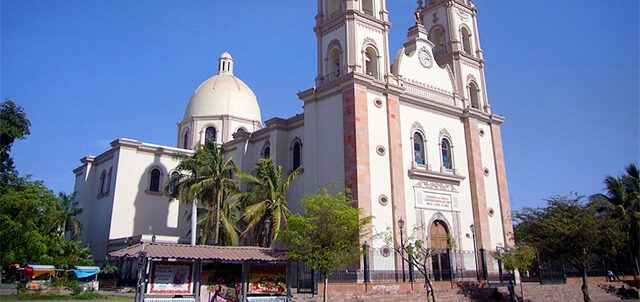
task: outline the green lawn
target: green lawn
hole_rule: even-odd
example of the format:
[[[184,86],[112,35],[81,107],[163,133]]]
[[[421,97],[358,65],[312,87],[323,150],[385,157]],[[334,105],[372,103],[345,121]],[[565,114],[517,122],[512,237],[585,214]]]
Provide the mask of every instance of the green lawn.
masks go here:
[[[122,296],[108,295],[109,296],[94,294],[96,293],[83,293],[85,294],[73,295],[63,295],[47,294],[43,295],[33,294],[20,294],[14,295],[0,296],[0,300],[7,301],[20,301],[49,300],[127,300],[131,301],[134,298],[126,296]]]

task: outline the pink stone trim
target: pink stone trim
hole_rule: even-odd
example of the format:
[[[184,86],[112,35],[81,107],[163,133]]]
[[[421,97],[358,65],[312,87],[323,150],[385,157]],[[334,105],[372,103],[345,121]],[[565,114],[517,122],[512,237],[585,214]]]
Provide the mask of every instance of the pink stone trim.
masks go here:
[[[515,246],[512,219],[508,189],[506,176],[506,172],[500,126],[496,124],[491,124],[491,132],[494,155],[495,169],[495,173],[497,181],[500,204],[500,210],[501,214],[504,240],[505,248],[511,248]]]

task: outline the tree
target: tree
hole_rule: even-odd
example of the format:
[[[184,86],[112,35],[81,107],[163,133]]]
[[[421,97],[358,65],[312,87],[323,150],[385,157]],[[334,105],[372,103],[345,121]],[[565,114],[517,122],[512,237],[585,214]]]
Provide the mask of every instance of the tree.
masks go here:
[[[297,261],[305,262],[312,268],[321,273],[324,282],[323,301],[327,301],[327,293],[328,279],[331,271],[341,268],[358,260],[361,254],[359,240],[364,234],[364,229],[371,221],[371,217],[361,217],[362,210],[354,207],[354,202],[343,192],[330,195],[326,189],[322,189],[317,195],[306,195],[300,202],[304,209],[304,214],[297,214],[289,217],[287,227],[282,234],[282,241],[290,247],[289,256]]]
[[[594,253],[602,246],[606,246],[610,243],[608,238],[610,229],[609,224],[605,217],[599,216],[589,207],[584,206],[581,202],[582,196],[575,195],[568,197],[554,197],[547,200],[548,205],[544,208],[525,208],[515,216],[519,224],[516,236],[521,236],[521,241],[533,247],[543,256],[559,259],[565,261],[582,273],[582,291],[585,302],[591,301],[588,291],[587,272],[595,260]]]
[[[194,156],[183,155],[178,157],[182,159],[176,169],[185,173],[178,175],[173,175],[165,188],[174,197],[184,203],[190,204],[197,201],[206,206],[207,212],[204,218],[199,220],[203,230],[202,242],[207,243],[213,236],[213,245],[219,245],[223,243],[227,245],[238,245],[237,227],[231,223],[238,220],[231,217],[225,217],[221,219],[220,214],[234,215],[233,211],[223,209],[229,206],[230,196],[238,191],[238,185],[233,179],[233,174],[237,172],[237,168],[233,163],[231,158],[224,159],[223,150],[214,143],[209,143],[205,145],[197,145]],[[219,241],[220,237],[225,238],[225,242]],[[219,235],[221,229],[224,233],[221,237]]]
[[[78,235],[82,233],[83,227],[77,216],[82,213],[82,209],[75,201],[76,192],[69,194],[65,194],[64,192],[60,192],[58,195],[57,209],[60,213],[60,225],[59,227],[60,235],[63,239],[65,235],[68,231],[70,233],[71,239],[76,239]]]
[[[638,260],[640,257],[640,231],[640,193],[637,191],[640,186],[639,173],[637,168],[634,164],[630,164],[626,169],[627,174],[621,177],[607,176],[604,181],[606,189],[606,193],[602,194],[595,194],[590,197],[591,206],[595,207],[599,213],[603,213],[613,219],[618,220],[622,231],[625,235],[627,247],[633,269],[634,279],[638,280]]]
[[[493,256],[497,261],[501,261],[504,265],[506,269],[513,271],[517,271],[522,272],[527,270],[531,265],[536,255],[536,251],[531,247],[527,245],[520,245],[515,248],[508,250],[504,253],[494,253]],[[523,285],[520,281],[521,287],[521,291],[522,301],[525,301],[523,290]]]
[[[283,181],[282,170],[282,166],[276,166],[271,158],[266,159],[264,158],[258,161],[255,166],[254,171],[255,176],[242,173],[238,173],[238,176],[249,181],[249,191],[240,195],[240,199],[246,206],[244,210],[244,217],[247,221],[247,225],[240,237],[250,237],[252,242],[259,242],[260,246],[267,247],[271,246],[277,239],[280,231],[286,227],[287,223],[287,217],[290,213],[286,196],[291,184],[296,178],[301,168],[300,166],[292,172]]]
[[[74,266],[87,266],[94,265],[90,251],[88,247],[81,247],[80,241],[72,240],[65,240],[59,237],[57,237],[52,239],[48,252],[38,261],[43,264],[55,265],[56,268],[63,269],[73,269]]]
[[[435,250],[427,245],[427,241],[419,238],[419,234],[424,230],[424,226],[415,226],[410,236],[406,237],[403,242],[400,242],[400,246],[395,246],[394,251],[401,256],[402,260],[413,265],[424,277],[424,285],[427,293],[426,298],[427,302],[431,296],[432,302],[436,302],[435,292],[429,274],[432,256],[434,255]],[[376,236],[379,237],[389,246],[394,246],[393,233],[392,229],[389,228],[384,232]],[[451,249],[455,249],[455,244],[448,235],[448,244]]]
[[[5,192],[0,195],[0,261],[3,266],[15,263],[37,262],[48,250],[54,237],[59,238],[57,227],[60,215],[56,207],[58,200],[52,191],[48,190],[40,181],[33,181],[17,177],[10,185],[5,188]]]
[[[29,128],[31,124],[29,120],[27,119],[22,107],[17,105],[12,101],[7,99],[2,103],[0,103],[0,193],[2,193],[11,179],[17,177],[17,173],[13,165],[13,161],[9,154],[10,151],[13,144],[16,139],[23,139],[25,136],[30,134]]]

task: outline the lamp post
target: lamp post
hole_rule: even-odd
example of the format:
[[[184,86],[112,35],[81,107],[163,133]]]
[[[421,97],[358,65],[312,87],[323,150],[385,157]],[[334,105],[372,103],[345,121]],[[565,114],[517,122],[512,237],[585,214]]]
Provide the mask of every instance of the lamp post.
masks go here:
[[[398,221],[398,226],[400,230],[400,240],[401,238],[400,245],[400,249],[402,265],[402,278],[403,282],[406,282],[405,270],[404,263],[404,250],[403,233],[404,221],[401,216],[401,218]]]
[[[474,252],[476,271],[476,275],[478,281],[479,279],[479,274],[478,269],[479,271],[478,265],[477,252],[475,236],[475,228],[473,224],[470,227],[471,233],[471,237],[467,232],[466,237],[469,238],[473,237],[472,238],[474,246]]]

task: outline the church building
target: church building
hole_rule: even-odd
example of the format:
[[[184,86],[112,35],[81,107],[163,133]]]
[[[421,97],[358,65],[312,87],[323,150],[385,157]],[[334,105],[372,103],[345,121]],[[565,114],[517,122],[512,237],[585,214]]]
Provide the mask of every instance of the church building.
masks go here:
[[[234,74],[234,59],[225,51],[218,60],[217,73],[200,84],[187,104],[184,116],[177,124],[176,147],[156,145],[126,138],[114,139],[110,149],[97,156],[85,156],[75,170],[77,198],[84,210],[80,217],[85,227],[81,240],[90,247],[95,260],[101,262],[107,253],[139,241],[188,242],[191,225],[186,215],[190,207],[171,199],[162,189],[179,163],[176,154],[192,155],[196,145],[211,141],[218,143],[242,172],[250,173],[259,158],[271,158],[287,172],[302,166],[302,172],[292,186],[287,198],[292,212],[302,211],[298,202],[306,192],[312,194],[331,183],[344,184],[365,215],[374,217],[371,230],[376,233],[392,230],[395,244],[399,245],[401,233],[407,238],[417,226],[416,236],[427,241],[438,252],[454,246],[457,251],[472,251],[468,256],[454,259],[451,267],[468,271],[487,264],[489,271],[498,270],[494,264],[477,261],[482,253],[513,246],[513,231],[500,127],[505,118],[492,112],[486,89],[483,54],[478,33],[477,10],[471,0],[420,0],[414,15],[415,25],[408,29],[406,42],[395,52],[390,52],[389,33],[391,26],[384,0],[318,0],[315,30],[317,41],[317,74],[313,86],[297,94],[305,110],[293,117],[262,120],[258,99],[249,86]],[[403,262],[382,239],[363,238],[372,248],[369,261],[371,270],[398,270]]]

